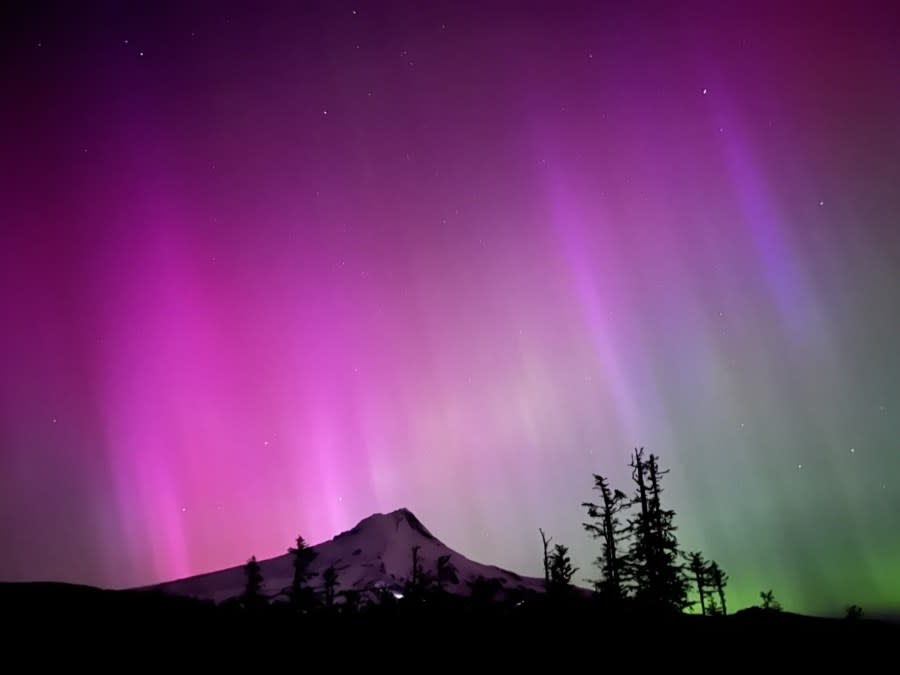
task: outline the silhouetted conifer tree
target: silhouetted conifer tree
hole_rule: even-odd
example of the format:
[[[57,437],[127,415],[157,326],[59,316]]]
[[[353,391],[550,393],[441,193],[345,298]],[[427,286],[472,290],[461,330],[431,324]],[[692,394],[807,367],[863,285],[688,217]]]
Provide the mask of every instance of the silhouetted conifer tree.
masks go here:
[[[774,611],[781,611],[783,606],[775,599],[773,591],[771,590],[760,592],[761,604],[762,609]]]
[[[309,590],[305,587],[305,583],[309,576],[307,572],[307,567],[316,554],[311,548],[307,546],[302,536],[298,536],[296,540],[296,546],[288,549],[293,559],[293,576],[290,595],[292,604],[296,607],[308,607],[310,603]]]
[[[428,576],[423,567],[419,556],[420,546],[416,545],[411,548],[412,558],[412,563],[410,576],[405,586],[404,595],[411,599],[419,599],[424,595],[429,583]]]
[[[244,566],[244,572],[246,579],[245,589],[243,595],[244,605],[249,608],[254,608],[263,604],[264,600],[261,594],[263,579],[260,566],[254,555],[252,556]]]
[[[568,549],[565,545],[556,544],[551,555],[550,562],[550,587],[552,592],[559,593],[563,592],[571,586],[571,578],[578,569],[573,567],[568,554]]]
[[[549,547],[553,537],[547,537],[541,527],[538,529],[542,539],[543,551],[543,564],[545,579],[544,587],[546,592],[549,592],[550,588],[550,552]]]
[[[457,571],[450,559],[449,553],[438,557],[436,567],[436,583],[439,591],[444,591],[446,585],[450,583],[456,584],[458,581]]]
[[[682,610],[686,605],[686,585],[681,568],[677,561],[679,556],[674,521],[674,511],[661,508],[661,479],[668,471],[660,470],[656,456],[651,454],[645,460],[642,448],[635,450],[630,464],[637,493],[633,502],[641,509],[629,523],[629,531],[633,538],[629,555],[631,572],[635,587],[635,597],[644,605],[656,610]]]
[[[631,575],[635,588],[635,596],[644,597],[648,595],[653,584],[651,579],[652,571],[650,564],[650,549],[652,542],[652,522],[647,494],[645,461],[643,455],[643,448],[635,451],[630,464],[632,471],[632,478],[637,492],[632,501],[639,509],[638,513],[629,521],[629,533],[631,537],[631,548],[629,558]]]
[[[597,558],[596,563],[601,572],[601,577],[594,582],[594,586],[606,599],[616,602],[622,599],[625,594],[626,557],[619,551],[619,546],[628,532],[628,527],[621,524],[618,515],[629,506],[626,495],[620,491],[611,489],[606,478],[595,474],[594,479],[595,484],[593,489],[601,493],[601,501],[599,505],[589,502],[581,504],[588,509],[588,517],[597,522],[583,524],[584,528],[594,537],[601,540],[601,556]]]
[[[863,616],[863,611],[861,607],[854,604],[847,607],[845,617],[847,620],[854,621],[861,619]]]
[[[502,589],[502,583],[499,579],[493,578],[488,578],[480,576],[472,581],[468,582],[471,589],[471,594],[470,598],[473,605],[477,608],[482,609],[486,609],[492,606],[497,595]]]
[[[420,546],[414,545],[411,550],[412,556],[412,567],[411,571],[410,584],[413,589],[417,589],[421,576],[422,569],[418,557],[418,553],[420,549]]]
[[[689,568],[694,578],[694,582],[698,593],[701,610],[701,614],[707,615],[707,604],[706,600],[708,592],[708,582],[707,578],[708,566],[707,562],[700,552],[693,552],[688,555],[689,564]]]
[[[338,576],[337,572],[333,565],[327,568],[322,574],[324,594],[325,608],[330,609],[333,607],[335,598],[335,592]]]
[[[722,615],[727,615],[727,608],[724,590],[727,584],[729,577],[719,566],[715,561],[711,561],[708,566],[708,577],[710,586],[716,591],[719,599],[719,608]]]
[[[342,592],[345,599],[342,609],[342,613],[353,613],[357,612],[360,606],[360,595],[359,591],[351,589]]]

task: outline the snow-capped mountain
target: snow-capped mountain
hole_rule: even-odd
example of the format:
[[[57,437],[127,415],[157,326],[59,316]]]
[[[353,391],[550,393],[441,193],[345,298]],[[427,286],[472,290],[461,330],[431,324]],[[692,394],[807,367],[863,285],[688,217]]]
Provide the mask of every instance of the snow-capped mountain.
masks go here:
[[[387,514],[374,514],[361,521],[353,528],[311,548],[316,554],[307,568],[310,577],[307,583],[315,589],[322,586],[322,573],[332,565],[338,573],[337,592],[353,590],[362,592],[386,589],[400,593],[411,574],[412,564],[412,547],[419,546],[418,559],[423,570],[433,576],[440,556],[448,555],[456,573],[457,581],[446,585],[446,591],[462,595],[470,594],[472,582],[481,577],[498,581],[504,592],[512,590],[543,591],[543,580],[522,576],[495,566],[475,562],[450,549],[439,540],[407,509],[400,509]],[[246,581],[242,565],[227,569],[164,583],[154,587],[167,593],[188,596],[220,602],[243,593]],[[287,554],[259,562],[264,581],[263,592],[272,598],[291,586],[293,574],[293,557]]]

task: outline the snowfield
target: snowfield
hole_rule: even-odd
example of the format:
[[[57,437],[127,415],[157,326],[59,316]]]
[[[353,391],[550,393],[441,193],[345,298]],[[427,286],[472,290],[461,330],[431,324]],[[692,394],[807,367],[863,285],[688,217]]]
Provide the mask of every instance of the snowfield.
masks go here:
[[[419,546],[418,556],[421,567],[427,574],[434,576],[439,556],[449,555],[459,581],[445,585],[447,592],[467,596],[471,590],[470,584],[480,577],[498,580],[504,592],[519,590],[543,591],[543,579],[520,576],[507,570],[473,561],[445,546],[408,509],[400,509],[387,514],[375,514],[364,519],[353,528],[311,548],[316,554],[307,568],[308,576],[307,585],[320,591],[322,585],[322,573],[330,566],[334,566],[338,574],[336,591],[376,592],[384,588],[399,595],[411,574],[413,546]],[[160,584],[152,587],[170,594],[187,596],[219,602],[241,595],[246,584],[242,565]],[[286,554],[259,562],[264,579],[263,592],[271,598],[279,598],[290,587],[293,576],[293,557]]]

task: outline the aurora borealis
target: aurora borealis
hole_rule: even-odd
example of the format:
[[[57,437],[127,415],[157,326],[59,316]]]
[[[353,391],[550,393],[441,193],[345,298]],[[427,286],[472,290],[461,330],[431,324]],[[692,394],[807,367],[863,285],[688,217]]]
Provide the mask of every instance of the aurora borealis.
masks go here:
[[[900,609],[900,160],[900,12],[894,3],[675,3],[358,2],[172,5],[101,3],[96,9],[23,6],[4,17],[0,235],[0,580],[52,579],[117,587],[151,583],[283,553],[298,533],[317,543],[373,513],[408,506],[443,542],[474,559],[537,575],[541,564],[539,526],[570,547],[585,579],[599,549],[580,528],[595,471],[626,489],[629,450],[640,445],[661,455],[683,546],[717,560],[730,575],[729,607],[752,605],[770,587],[787,610],[831,614],[854,602],[871,611]]]

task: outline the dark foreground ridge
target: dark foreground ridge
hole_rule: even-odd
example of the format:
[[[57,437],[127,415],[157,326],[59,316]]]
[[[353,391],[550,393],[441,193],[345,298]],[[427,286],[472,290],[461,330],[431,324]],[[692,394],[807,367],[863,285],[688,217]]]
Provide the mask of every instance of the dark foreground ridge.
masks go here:
[[[818,657],[843,655],[859,649],[890,647],[900,641],[900,625],[880,621],[819,618],[755,608],[715,617],[681,614],[663,616],[627,611],[611,615],[591,598],[575,596],[562,601],[533,593],[511,603],[451,596],[425,603],[393,601],[366,606],[350,614],[338,610],[305,615],[293,614],[287,604],[274,604],[250,613],[232,605],[169,595],[157,590],[109,590],[55,583],[0,583],[0,597],[11,650],[31,650],[33,645],[75,641],[90,653],[147,650],[158,655],[179,654],[216,657],[251,654],[263,649],[271,661],[290,663],[297,657],[291,650],[339,649],[341,644],[363,650],[341,657],[364,660],[399,651],[411,659],[417,654],[449,651],[452,658],[479,658],[528,659],[533,650],[557,652],[566,659],[589,643],[616,645],[615,650],[650,640],[652,644],[729,646],[758,656],[760,649],[786,649],[798,654],[812,648]],[[651,650],[646,659],[663,658]]]

